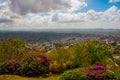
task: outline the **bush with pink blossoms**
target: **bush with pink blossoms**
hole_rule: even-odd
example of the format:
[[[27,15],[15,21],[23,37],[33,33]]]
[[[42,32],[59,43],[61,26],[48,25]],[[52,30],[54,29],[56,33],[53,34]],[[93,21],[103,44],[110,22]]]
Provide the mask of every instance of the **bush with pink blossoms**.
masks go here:
[[[20,66],[20,62],[19,64],[17,57],[16,59],[10,60],[6,62],[4,62],[4,63],[0,65],[0,74],[20,74],[20,70],[19,72]]]
[[[48,65],[50,64],[50,60],[49,60],[48,56],[44,55],[42,55],[41,59],[43,64],[47,66]]]
[[[4,62],[1,64],[0,65],[0,74],[12,74],[24,76],[31,76],[29,77],[34,76],[44,76],[49,73],[49,66],[50,62],[49,58],[45,55],[31,55],[29,56],[23,57],[23,59],[19,60],[18,58],[14,59]]]
[[[94,65],[94,66],[83,69],[83,71],[87,76],[88,79],[93,80],[100,80],[113,79],[117,79],[116,75],[115,74],[110,72],[110,71],[107,67],[100,65]]]
[[[47,56],[43,55],[39,56],[41,55],[32,55],[28,57],[24,59],[23,59],[21,67],[21,75],[24,76],[41,76],[47,74],[48,74],[49,70],[49,62],[50,64],[49,59]]]

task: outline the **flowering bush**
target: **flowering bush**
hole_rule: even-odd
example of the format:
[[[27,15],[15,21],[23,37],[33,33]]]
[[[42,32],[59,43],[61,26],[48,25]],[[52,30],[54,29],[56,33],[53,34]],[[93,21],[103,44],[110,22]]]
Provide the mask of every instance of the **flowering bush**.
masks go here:
[[[94,66],[84,69],[83,68],[83,72],[87,75],[88,79],[97,80],[111,79],[117,79],[114,73],[111,73],[111,72],[107,67],[99,65],[94,65]]]
[[[18,62],[18,58],[14,59],[16,60],[10,60],[7,62],[3,63],[0,67],[1,68],[0,71],[1,74],[7,74],[5,73],[10,74],[19,74],[20,63]]]
[[[23,59],[21,67],[21,75],[26,76],[38,76],[43,75],[48,73],[49,69],[49,58],[47,56],[43,56],[34,55],[30,56],[25,59]]]
[[[48,57],[44,55],[41,57],[41,58],[43,65],[47,65],[46,66],[50,64],[50,61]]]
[[[93,67],[85,69],[82,71],[89,77],[87,78],[94,79],[105,79],[107,75],[106,73],[108,69],[106,67],[99,65],[94,65]]]
[[[3,64],[0,64],[0,74],[15,74],[23,76],[41,76],[47,74],[49,71],[49,66],[50,62],[48,57],[44,55],[29,55],[31,56],[23,57],[23,60],[18,60],[18,58],[10,60],[6,62],[3,62]]]

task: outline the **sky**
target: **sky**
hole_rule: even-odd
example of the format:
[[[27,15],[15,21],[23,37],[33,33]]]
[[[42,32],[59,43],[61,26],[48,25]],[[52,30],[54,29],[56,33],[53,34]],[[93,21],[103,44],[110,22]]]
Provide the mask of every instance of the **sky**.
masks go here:
[[[74,29],[91,29],[95,28],[112,29],[120,29],[120,0],[0,0],[0,30],[32,30],[51,29]]]

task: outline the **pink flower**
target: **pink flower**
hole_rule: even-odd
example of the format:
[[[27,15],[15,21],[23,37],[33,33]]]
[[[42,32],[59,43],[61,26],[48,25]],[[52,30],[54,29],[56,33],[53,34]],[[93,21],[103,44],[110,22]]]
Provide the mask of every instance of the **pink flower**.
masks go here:
[[[46,56],[42,56],[42,58],[41,58],[43,62],[45,62],[49,64],[50,64],[50,61],[48,57]]]
[[[105,73],[107,72],[108,68],[105,67],[100,65],[94,65],[93,67],[87,68],[82,71],[89,77],[87,78],[94,79],[105,79],[107,75]]]
[[[93,69],[96,70],[107,70],[107,68],[103,66],[99,65],[97,65],[93,66]]]

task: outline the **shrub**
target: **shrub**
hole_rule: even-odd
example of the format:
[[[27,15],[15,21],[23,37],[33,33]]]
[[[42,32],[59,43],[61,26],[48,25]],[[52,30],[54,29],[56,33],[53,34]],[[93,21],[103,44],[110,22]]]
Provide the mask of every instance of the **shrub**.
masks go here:
[[[115,59],[116,64],[120,65],[120,59]]]
[[[86,77],[86,76],[82,71],[82,69],[73,69],[75,70],[70,70],[65,72],[60,76],[60,80],[87,80]]]
[[[115,73],[111,71],[107,68],[103,66],[99,65],[94,65],[94,66],[84,69],[83,68],[83,72],[87,75],[87,79],[94,80],[102,80],[115,79],[117,80],[118,78]]]
[[[17,56],[19,56],[19,55],[22,51],[22,50],[25,46],[26,42],[25,44],[25,41],[17,38],[15,39],[11,39],[0,41],[0,62],[2,62],[13,59],[14,58]]]
[[[116,77],[116,80],[120,80],[120,66],[115,66],[111,68],[113,70],[108,73],[109,74],[108,77]],[[114,73],[114,74],[113,75],[113,73]]]
[[[49,69],[49,58],[46,56],[42,56],[32,55],[30,56],[25,59],[23,59],[21,67],[21,75],[26,76],[38,76],[43,75],[48,73]]]
[[[41,56],[37,55],[29,55],[31,56],[23,57],[23,60],[21,61],[18,60],[18,58],[10,60],[6,62],[3,62],[0,66],[0,74],[15,74],[23,76],[31,76],[29,77],[34,76],[39,76],[46,75],[49,71],[49,66],[50,62],[48,57],[45,55],[39,55]]]
[[[49,58],[50,57],[51,64],[50,62],[50,71],[57,74],[62,73],[66,70],[66,65],[68,64],[66,64],[69,60],[70,55],[69,54],[67,50],[63,48],[58,48],[53,50],[49,53],[48,54]]]
[[[66,70],[66,64],[65,63],[61,63],[63,64],[61,65],[55,61],[54,62],[50,64],[49,71],[55,74],[59,74]]]
[[[0,73],[3,74],[19,74],[20,64],[17,59],[13,60],[10,60],[4,63],[0,66]]]
[[[116,73],[112,71],[108,71],[110,72],[107,72],[107,76],[106,79],[109,80],[120,80],[120,73]]]
[[[106,73],[108,69],[106,67],[98,65],[96,65],[94,66],[83,70],[83,72],[87,75],[88,79],[99,79],[97,80],[101,79],[105,79],[107,76],[107,74]]]
[[[109,46],[108,46],[104,43],[96,41],[88,41],[86,42],[82,42],[84,43],[77,44],[70,48],[70,53],[72,53],[74,57],[73,58],[73,62],[75,66],[80,67],[86,67],[90,65],[93,65],[97,63],[105,65],[103,64],[107,64],[106,59],[109,58],[113,59],[112,54],[112,53],[109,48]]]
[[[48,66],[50,64],[50,60],[49,59],[46,55],[42,55],[41,60],[42,60],[42,64]]]
[[[67,61],[66,64],[66,69],[74,69],[76,67],[72,61]]]

